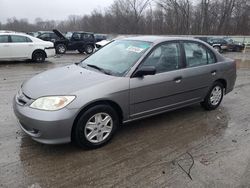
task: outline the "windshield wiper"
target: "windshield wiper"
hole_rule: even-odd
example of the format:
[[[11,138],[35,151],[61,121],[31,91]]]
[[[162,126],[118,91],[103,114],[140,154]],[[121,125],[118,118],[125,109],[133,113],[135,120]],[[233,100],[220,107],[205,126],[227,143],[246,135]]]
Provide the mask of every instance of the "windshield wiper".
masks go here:
[[[105,73],[104,74],[110,75],[112,74],[108,71],[102,68],[95,65],[89,64],[87,64],[87,66],[98,70],[101,72]]]

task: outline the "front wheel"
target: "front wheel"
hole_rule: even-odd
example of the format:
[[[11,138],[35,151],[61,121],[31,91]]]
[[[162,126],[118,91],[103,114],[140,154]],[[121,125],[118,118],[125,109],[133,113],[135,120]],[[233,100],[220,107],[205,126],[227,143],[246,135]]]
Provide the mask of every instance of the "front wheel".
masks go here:
[[[89,109],[80,116],[74,128],[72,133],[73,139],[76,143],[77,145],[81,147],[96,148],[100,147],[106,144],[112,137],[115,132],[115,131],[119,124],[119,119],[117,114],[113,108],[107,105],[98,105]]]
[[[209,91],[203,102],[200,104],[207,110],[213,110],[217,108],[220,104],[223,98],[224,91],[224,87],[222,83],[218,82],[215,82]]]
[[[66,46],[63,44],[58,44],[56,47],[56,52],[59,54],[65,54],[67,49],[66,50]]]
[[[40,63],[44,62],[46,57],[45,52],[41,51],[36,51],[38,52],[34,52],[34,54],[32,56],[32,60],[38,63]]]

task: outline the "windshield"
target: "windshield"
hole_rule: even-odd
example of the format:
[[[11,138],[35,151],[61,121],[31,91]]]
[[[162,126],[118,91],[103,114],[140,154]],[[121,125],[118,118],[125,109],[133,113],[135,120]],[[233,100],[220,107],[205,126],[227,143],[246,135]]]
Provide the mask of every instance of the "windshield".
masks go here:
[[[120,40],[112,42],[95,53],[83,61],[81,64],[83,66],[95,67],[96,69],[103,70],[110,73],[110,74],[118,76],[123,76],[139,59],[146,51],[150,47],[152,43],[149,42],[128,40]]]

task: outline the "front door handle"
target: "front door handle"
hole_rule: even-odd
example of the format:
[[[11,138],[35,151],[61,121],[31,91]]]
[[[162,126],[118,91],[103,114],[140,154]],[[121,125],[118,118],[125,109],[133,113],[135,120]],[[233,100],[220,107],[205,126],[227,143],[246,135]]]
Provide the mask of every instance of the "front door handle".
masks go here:
[[[182,77],[177,77],[174,79],[175,83],[180,83],[182,81]]]
[[[214,76],[218,73],[217,72],[216,70],[212,71],[211,70],[211,75]]]

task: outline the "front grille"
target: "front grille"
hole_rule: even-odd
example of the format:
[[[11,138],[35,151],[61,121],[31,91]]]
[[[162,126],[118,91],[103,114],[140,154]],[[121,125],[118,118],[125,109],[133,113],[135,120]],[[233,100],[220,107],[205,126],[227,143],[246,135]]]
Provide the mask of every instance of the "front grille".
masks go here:
[[[16,97],[16,101],[19,105],[23,106],[30,103],[31,102],[31,98],[24,94],[21,89],[20,89],[17,94]]]

